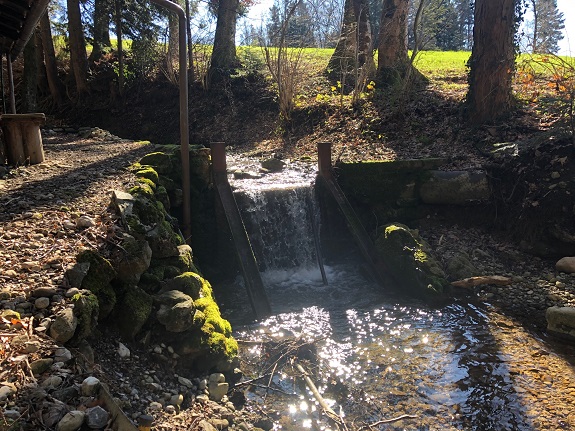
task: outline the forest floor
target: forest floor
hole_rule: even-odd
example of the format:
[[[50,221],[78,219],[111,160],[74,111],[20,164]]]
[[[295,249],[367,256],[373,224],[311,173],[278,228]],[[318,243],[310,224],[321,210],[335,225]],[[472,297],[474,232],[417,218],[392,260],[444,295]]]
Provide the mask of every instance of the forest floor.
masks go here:
[[[519,110],[509,119],[496,125],[472,128],[465,124],[462,77],[448,78],[461,85],[455,90],[434,82],[411,98],[380,101],[368,98],[355,107],[337,97],[321,76],[307,85],[309,99],[295,110],[291,123],[280,123],[273,93],[264,79],[249,76],[233,80],[224,92],[191,92],[192,143],[208,145],[211,141],[226,141],[232,151],[259,157],[274,155],[292,159],[316,159],[317,142],[333,142],[333,155],[339,160],[384,160],[442,157],[447,160],[442,169],[483,169],[496,174],[497,194],[485,216],[471,217],[457,210],[439,211],[433,219],[421,220],[420,233],[445,258],[461,250],[472,256],[477,267],[487,275],[505,275],[514,279],[511,287],[484,286],[471,294],[496,305],[501,311],[524,326],[541,334],[545,329],[545,309],[552,305],[575,306],[575,277],[554,271],[556,258],[573,249],[575,152],[571,138],[553,124],[558,117],[533,107]],[[0,396],[4,425],[16,420],[24,429],[52,429],[69,407],[84,409],[91,407],[74,395],[60,393],[66,388],[79,386],[85,377],[92,374],[108,384],[110,391],[124,401],[120,406],[134,418],[143,413],[153,413],[156,430],[222,429],[226,420],[231,429],[251,429],[248,423],[270,430],[269,412],[235,411],[235,406],[189,402],[201,379],[194,380],[195,390],[182,388],[177,375],[153,360],[153,350],[167,347],[129,345],[133,355],[129,363],[117,357],[118,339],[111,333],[95,337],[89,350],[71,349],[74,361],[38,374],[30,371],[46,358],[53,360],[58,347],[42,330],[42,323],[67,305],[69,293],[63,279],[64,271],[82,247],[107,248],[117,232],[116,219],[107,209],[111,190],[128,188],[135,180],[127,167],[152,148],[131,139],[148,139],[157,143],[177,142],[177,90],[163,82],[128,92],[125,105],[98,105],[96,94],[92,108],[66,113],[67,119],[51,116],[44,138],[47,162],[13,169],[0,166],[0,279],[2,283],[2,317],[0,361]],[[178,415],[156,406],[184,390],[188,408]],[[105,132],[89,133],[85,139],[76,134],[78,126],[99,126],[129,140],[122,140]],[[55,128],[72,124],[73,133],[52,132]],[[160,390],[152,389],[142,375],[162,384]],[[22,310],[22,318],[16,320],[9,310]],[[49,297],[48,306],[37,299]]]

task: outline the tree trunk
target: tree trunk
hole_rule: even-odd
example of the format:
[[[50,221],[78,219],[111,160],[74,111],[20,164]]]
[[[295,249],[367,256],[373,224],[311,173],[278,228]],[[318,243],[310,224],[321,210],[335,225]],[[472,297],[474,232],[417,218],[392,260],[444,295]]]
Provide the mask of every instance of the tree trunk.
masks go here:
[[[104,48],[110,48],[111,44],[109,30],[110,32],[110,4],[109,0],[94,0],[94,13],[93,17],[94,25],[93,44],[93,48],[89,58],[89,62],[93,63],[99,60],[104,52]]]
[[[407,39],[408,0],[384,0],[381,18],[378,53],[378,75],[384,84],[393,84],[405,76],[409,66]]]
[[[177,15],[170,13],[168,18],[169,22],[169,35],[167,55],[166,62],[167,69],[169,76],[173,77],[175,83],[175,70],[174,65],[178,64],[179,42],[179,27],[178,23],[179,19]]]
[[[34,33],[26,45],[23,52],[24,64],[21,89],[20,87],[22,104],[21,109],[21,113],[29,113],[36,112],[37,108],[37,85],[38,73],[37,50],[37,41]]]
[[[365,76],[371,76],[375,68],[372,50],[372,35],[369,17],[369,4],[367,0],[346,0],[344,7],[344,18],[339,39],[334,52],[328,64],[328,76],[333,80],[338,80],[347,82],[351,86],[355,85],[355,78],[360,75],[358,72],[365,67]]]
[[[41,18],[40,23],[40,27],[46,72],[49,89],[54,102],[58,107],[62,105],[65,93],[63,84],[58,75],[57,65],[51,29],[50,20],[47,11]]]
[[[236,30],[236,23],[239,5],[239,0],[219,0],[217,16],[217,22],[213,48],[209,73],[209,81],[213,82],[225,77],[229,76],[231,71],[238,66],[238,60],[236,54],[235,40]]]
[[[531,0],[531,2],[533,10],[533,32],[532,49],[532,53],[537,53],[538,51],[538,12],[537,7],[536,0]]]
[[[122,23],[121,4],[121,0],[115,0],[115,13],[117,45],[118,59],[118,89],[120,96],[123,96],[124,90],[124,57],[123,53],[122,32]]]
[[[193,57],[192,33],[191,30],[191,9],[190,0],[185,0],[186,12],[186,29],[187,37],[188,59],[188,67],[190,75],[189,79],[192,83],[195,79],[195,71]]]
[[[470,60],[469,89],[467,96],[470,119],[473,123],[479,124],[494,120],[509,112],[512,100],[512,77],[514,69],[514,47],[513,42],[515,27],[515,0],[477,0],[475,6],[474,43]]]
[[[79,0],[67,0],[68,20],[68,25],[70,52],[70,59],[76,85],[77,92],[80,97],[84,94],[88,92],[87,79],[87,57],[82,25]]]

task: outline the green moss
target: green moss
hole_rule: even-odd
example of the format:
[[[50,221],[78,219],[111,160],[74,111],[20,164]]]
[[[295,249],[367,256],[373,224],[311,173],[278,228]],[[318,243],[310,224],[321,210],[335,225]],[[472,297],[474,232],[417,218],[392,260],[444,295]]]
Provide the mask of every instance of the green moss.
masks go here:
[[[443,288],[447,285],[443,271],[438,263],[430,253],[429,246],[422,240],[418,240],[414,234],[405,226],[397,223],[386,226],[384,231],[376,241],[376,249],[382,260],[401,288],[414,296],[424,298],[433,297],[443,293]]]
[[[155,152],[146,155],[140,160],[140,164],[144,165],[148,165],[154,167],[156,171],[160,174],[165,175],[170,175],[174,168],[174,164],[172,162],[171,156],[163,152]]]
[[[154,199],[154,191],[150,185],[142,183],[141,183],[134,186],[127,191],[134,196],[143,196],[150,199]]]
[[[152,307],[153,301],[152,297],[141,289],[133,287],[127,290],[119,302],[116,308],[116,316],[115,320],[122,336],[127,339],[133,339],[143,326],[148,319],[152,311]]]
[[[203,278],[197,274],[193,272],[186,272],[182,274],[169,281],[169,288],[173,290],[178,290],[188,295],[195,300],[200,298],[200,292],[203,286],[204,282]]]
[[[126,222],[128,226],[128,232],[132,235],[136,236],[140,236],[145,235],[147,231],[146,227],[142,224],[138,217],[132,214],[130,214],[126,216]]]
[[[167,191],[165,187],[160,185],[156,189],[155,196],[158,201],[162,203],[162,204],[166,210],[167,211],[169,211],[171,205],[170,203],[170,199]]]
[[[156,185],[153,181],[146,178],[138,178],[137,181],[139,184],[143,184],[149,186],[154,192],[156,189]]]
[[[210,333],[213,331],[220,333],[226,336],[230,336],[232,328],[229,322],[221,317],[219,308],[215,301],[210,297],[203,297],[194,302],[197,308],[197,309],[203,312],[205,316],[205,321],[203,329],[205,333]]]
[[[238,345],[236,340],[232,338],[217,332],[213,332],[210,336],[207,341],[207,345],[211,353],[222,355],[228,358],[232,357],[237,356],[238,350]]]
[[[147,179],[151,181],[156,185],[159,183],[159,178],[158,174],[154,168],[150,166],[146,166],[148,167],[143,167],[134,174],[139,178],[143,178]]]
[[[99,317],[100,320],[108,315],[114,307],[116,302],[116,294],[110,283],[115,276],[116,272],[109,261],[101,256],[96,251],[90,250],[85,250],[76,257],[79,263],[87,262],[91,264],[87,274],[82,281],[81,287],[89,290],[97,296],[100,310]]]
[[[88,337],[96,326],[98,321],[99,311],[99,301],[97,296],[93,293],[78,293],[72,297],[72,302],[74,305],[74,314],[78,320],[78,324],[73,337],[70,341],[70,345],[76,345],[81,341]]]

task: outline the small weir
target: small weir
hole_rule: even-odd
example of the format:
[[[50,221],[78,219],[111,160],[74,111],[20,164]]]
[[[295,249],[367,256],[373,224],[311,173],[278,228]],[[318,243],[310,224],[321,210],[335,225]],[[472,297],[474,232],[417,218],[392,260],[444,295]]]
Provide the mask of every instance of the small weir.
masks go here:
[[[244,380],[255,379],[250,383],[240,383],[235,391],[243,392],[247,399],[269,414],[274,430],[520,430],[575,429],[575,411],[570,404],[575,396],[575,372],[570,364],[540,339],[498,312],[488,304],[456,301],[437,310],[393,296],[359,271],[363,261],[357,247],[350,244],[349,251],[325,266],[326,285],[318,265],[313,226],[320,222],[312,186],[315,166],[292,166],[293,170],[277,176],[249,179],[230,179],[236,200],[261,271],[261,276],[271,307],[271,316],[258,322],[250,321],[239,278],[236,282],[236,297],[224,299],[223,310],[234,326],[241,350]],[[316,385],[320,396],[333,412],[344,420],[347,428],[334,422],[305,383],[299,365]],[[248,160],[232,159],[229,165],[247,171],[254,169]]]

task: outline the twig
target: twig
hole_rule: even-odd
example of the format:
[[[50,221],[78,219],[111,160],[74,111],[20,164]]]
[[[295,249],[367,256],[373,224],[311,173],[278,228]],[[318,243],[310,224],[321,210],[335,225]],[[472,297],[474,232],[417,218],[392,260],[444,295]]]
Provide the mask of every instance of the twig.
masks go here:
[[[342,417],[333,411],[319,392],[317,388],[303,367],[297,362],[295,365],[297,369],[302,375],[304,379],[306,384],[312,393],[314,397],[321,407],[328,418],[334,422],[338,427],[341,426],[344,430],[348,429]]]
[[[253,384],[255,382],[269,376],[271,374],[267,373],[269,374],[265,374],[252,379],[237,383],[234,387],[236,388],[241,386]]]
[[[358,431],[367,430],[369,430],[376,426],[380,426],[378,425],[393,423],[401,420],[408,419],[415,419],[418,417],[413,415],[404,414],[404,415],[389,419],[384,419],[371,424],[365,425],[361,427]]]
[[[263,385],[252,383],[251,386],[252,386],[264,389],[269,390],[283,394],[289,396],[295,397],[299,397],[299,395],[295,393],[291,393],[283,391],[283,390],[264,385]]]
[[[273,379],[277,366],[278,363],[276,362],[270,374],[267,386],[269,390]],[[268,393],[268,390],[266,390],[266,392],[264,396],[264,402],[266,398]]]

